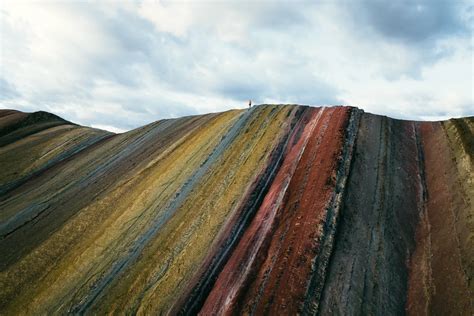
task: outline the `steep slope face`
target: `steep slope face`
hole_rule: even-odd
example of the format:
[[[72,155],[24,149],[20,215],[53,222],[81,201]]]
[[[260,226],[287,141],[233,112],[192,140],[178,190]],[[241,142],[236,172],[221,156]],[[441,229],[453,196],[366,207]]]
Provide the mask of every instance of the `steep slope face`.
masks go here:
[[[355,154],[344,200],[343,215],[339,224],[336,244],[326,282],[324,295],[320,308],[322,313],[378,315],[385,314],[404,314],[408,273],[406,265],[415,247],[414,237],[417,220],[423,208],[423,192],[424,184],[422,176],[423,164],[416,123],[391,120],[380,116],[363,115],[359,127]]]
[[[420,123],[420,132],[424,149],[426,186],[427,190],[424,208],[417,233],[418,246],[413,256],[411,267],[410,288],[408,306],[414,314],[423,312],[445,314],[450,314],[454,309],[464,314],[473,314],[474,266],[474,217],[473,155],[474,151],[473,143],[474,119],[458,119],[440,123]]]
[[[159,121],[121,135],[77,126],[49,114],[27,114],[15,111],[0,111],[0,310],[2,314],[59,313],[220,314],[439,314],[444,313],[473,314],[473,185],[474,119],[470,118],[430,123],[401,121],[373,115],[348,107],[315,108],[289,105],[264,105],[250,109]]]
[[[236,310],[259,313],[266,312],[274,313],[279,312],[292,314],[298,311],[299,305],[304,306],[307,288],[303,285],[309,282],[319,284],[319,271],[324,269],[322,261],[318,267],[310,263],[317,257],[324,258],[326,249],[325,239],[330,239],[334,229],[332,222],[337,220],[339,209],[338,197],[333,186],[343,186],[348,167],[339,164],[343,156],[349,156],[352,149],[352,141],[344,147],[344,133],[346,129],[351,131],[355,130],[356,119],[350,120],[350,109],[322,108],[313,111],[299,129],[291,136],[283,164],[255,216],[226,265],[220,274],[202,310],[203,314],[219,313]],[[317,301],[317,288],[310,297]],[[310,310],[312,302],[308,301],[306,305]]]

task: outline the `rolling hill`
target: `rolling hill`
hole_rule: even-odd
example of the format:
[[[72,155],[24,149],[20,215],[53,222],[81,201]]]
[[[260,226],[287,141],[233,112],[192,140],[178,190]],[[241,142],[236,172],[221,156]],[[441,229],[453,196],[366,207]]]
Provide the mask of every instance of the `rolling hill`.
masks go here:
[[[374,115],[352,107],[312,107],[292,105],[261,105],[248,109],[162,120],[122,134],[117,134],[77,125],[45,112],[26,113],[0,109],[0,314],[102,314],[106,313],[149,314],[356,314],[371,315],[412,314],[450,314],[473,315],[474,267],[474,117],[437,122],[402,121]]]

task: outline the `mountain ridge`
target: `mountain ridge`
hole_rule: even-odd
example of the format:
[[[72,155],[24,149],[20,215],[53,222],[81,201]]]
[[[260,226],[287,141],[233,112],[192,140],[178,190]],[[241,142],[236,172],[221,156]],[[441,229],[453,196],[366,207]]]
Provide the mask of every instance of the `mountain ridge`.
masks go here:
[[[368,113],[353,107],[310,107],[294,105],[260,105],[248,109],[162,120],[119,134],[83,127],[50,117],[54,124],[50,126],[35,121],[0,136],[0,165],[0,254],[0,310],[6,313],[93,313],[125,311],[132,313],[210,314],[241,313],[329,314],[334,312],[374,314],[387,313],[430,314],[436,312],[472,314],[473,241],[472,204],[474,195],[472,178],[474,117],[438,122],[418,122],[393,119]],[[0,110],[0,130],[8,128],[7,116]]]
[[[30,112],[23,112],[19,110],[2,108],[4,109],[0,109],[0,117],[16,112],[26,115],[35,114],[43,114],[50,115],[70,124],[102,130],[115,134],[121,134],[129,132],[135,129],[141,128],[147,125],[152,124],[158,121],[169,120],[173,120],[185,117],[189,117],[222,113],[229,111],[238,111],[249,110],[246,108],[235,108],[222,111],[210,112],[203,114],[195,114],[177,117],[162,118],[135,128],[121,132],[115,132],[100,128],[83,125],[70,121],[68,121],[56,114],[42,110]],[[294,106],[318,108],[327,107],[347,107],[354,108],[365,113],[382,117],[385,117],[394,120],[414,122],[440,122],[463,119],[473,119],[474,115],[450,117],[445,119],[433,120],[424,120],[404,118],[398,118],[387,115],[370,112],[356,106],[340,104],[341,105],[312,105],[287,103],[277,104],[264,103],[262,104],[256,104],[252,106],[254,108],[260,106]]]

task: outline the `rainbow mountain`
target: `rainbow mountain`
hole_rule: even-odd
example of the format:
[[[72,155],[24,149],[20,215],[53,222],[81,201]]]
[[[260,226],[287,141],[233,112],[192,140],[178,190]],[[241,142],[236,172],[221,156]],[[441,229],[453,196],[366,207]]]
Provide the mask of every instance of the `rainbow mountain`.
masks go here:
[[[46,112],[25,113],[13,110],[0,110],[0,314],[198,314],[207,315],[262,314],[377,315],[408,314],[413,315],[446,314],[473,315],[474,267],[474,117],[437,122],[403,121],[370,114],[353,107],[312,107],[292,105],[260,105],[249,109],[163,120],[121,134],[80,126]]]

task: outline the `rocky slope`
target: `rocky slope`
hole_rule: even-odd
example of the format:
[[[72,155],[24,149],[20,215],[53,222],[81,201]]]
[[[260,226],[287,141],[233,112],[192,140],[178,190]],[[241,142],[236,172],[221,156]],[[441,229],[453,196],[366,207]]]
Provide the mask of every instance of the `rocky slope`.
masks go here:
[[[29,114],[11,110],[0,110],[0,314],[130,313],[147,314],[362,314],[366,315],[399,314],[473,314],[474,268],[474,186],[473,181],[474,117],[440,122],[401,121],[374,115],[349,107],[318,108],[289,105],[263,105],[249,109],[159,121],[123,134],[116,134],[75,125],[51,114],[40,112]]]

